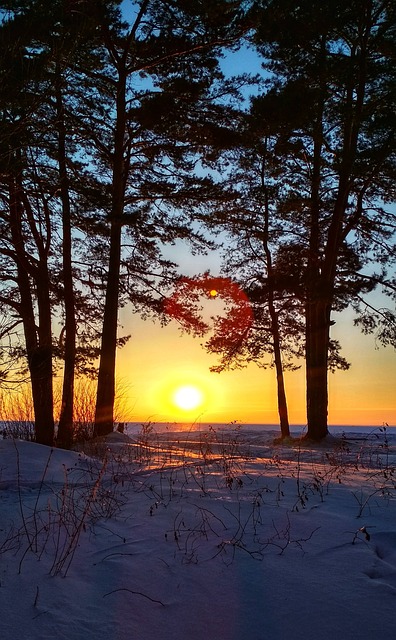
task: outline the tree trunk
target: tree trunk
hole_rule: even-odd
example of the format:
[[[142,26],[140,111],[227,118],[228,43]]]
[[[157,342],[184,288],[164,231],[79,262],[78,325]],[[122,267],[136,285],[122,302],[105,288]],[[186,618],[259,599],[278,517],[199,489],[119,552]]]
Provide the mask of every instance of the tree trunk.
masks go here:
[[[313,440],[320,440],[326,436],[328,432],[327,420],[328,416],[328,360],[330,317],[331,305],[321,299],[314,299],[308,301],[306,313],[306,391],[307,413],[307,437]]]
[[[321,244],[320,233],[321,193],[324,106],[327,88],[324,81],[326,52],[324,39],[322,36],[319,57],[319,73],[320,95],[317,105],[317,110],[313,128],[313,141],[314,145],[311,190],[309,250],[307,268],[306,315],[306,333],[305,337],[306,361],[306,400],[307,422],[307,437],[318,441],[325,437],[328,432],[327,422],[328,410],[328,373],[327,369],[329,340],[330,314],[331,307],[327,303],[328,292],[321,274],[322,260],[320,248]]]
[[[54,434],[53,399],[52,335],[52,326],[49,271],[48,270],[48,253],[50,242],[48,238],[41,246],[39,243],[39,263],[35,279],[37,295],[38,317],[38,331],[39,343],[38,348],[31,358],[31,373],[35,376],[36,386],[36,400],[35,407],[39,404],[38,411],[41,419],[37,420],[36,413],[36,438],[39,443],[53,446]]]
[[[101,346],[94,433],[95,436],[103,436],[113,431],[115,390],[115,377],[118,313],[121,252],[122,220],[124,209],[124,204],[127,170],[124,149],[126,129],[126,81],[127,73],[125,67],[119,71],[119,77],[117,85],[117,98],[116,105],[117,109],[113,164],[113,175],[112,208],[110,220],[111,227],[110,234],[110,250]]]
[[[14,177],[9,178],[10,218],[11,236],[15,252],[21,315],[23,324],[27,358],[31,381],[32,395],[34,411],[36,442],[52,447],[54,435],[52,376],[51,313],[50,315],[49,300],[48,275],[39,271],[36,277],[39,313],[39,334],[37,333],[31,289],[31,282],[29,276],[30,266],[26,256],[21,222],[22,218],[21,189]]]
[[[53,446],[54,440],[53,398],[52,385],[52,351],[50,347],[40,346],[28,355],[30,373],[31,377],[33,402],[35,417],[35,424],[36,442],[49,446]]]
[[[266,164],[266,153],[262,164],[261,179],[262,187],[264,194],[264,230],[262,238],[263,246],[266,259],[266,263],[269,287],[268,290],[268,304],[269,310],[271,331],[273,342],[274,359],[277,379],[277,392],[278,412],[282,438],[290,437],[290,429],[284,379],[284,375],[282,359],[279,321],[279,317],[275,307],[274,292],[272,285],[274,278],[274,272],[271,251],[269,241],[269,222],[270,214],[268,189],[265,178]],[[267,150],[267,138],[265,141],[265,153]]]
[[[65,317],[64,368],[62,398],[57,438],[57,445],[64,448],[70,448],[73,440],[73,409],[76,343],[75,297],[73,284],[72,257],[71,208],[70,208],[69,185],[66,161],[66,135],[64,119],[64,110],[62,94],[60,65],[57,63],[55,83],[57,115],[58,141],[58,165],[62,206],[63,262],[63,286]]]
[[[121,240],[121,223],[117,224],[113,221],[111,228],[110,247],[110,253],[103,326],[99,370],[95,419],[94,436],[102,436],[112,432],[114,421],[115,379],[117,333],[118,311],[119,278],[120,274]]]
[[[281,353],[278,340],[274,344],[274,356],[277,379],[277,393],[278,411],[282,438],[290,437],[290,427],[289,422],[287,402],[285,389],[283,367],[281,357]]]

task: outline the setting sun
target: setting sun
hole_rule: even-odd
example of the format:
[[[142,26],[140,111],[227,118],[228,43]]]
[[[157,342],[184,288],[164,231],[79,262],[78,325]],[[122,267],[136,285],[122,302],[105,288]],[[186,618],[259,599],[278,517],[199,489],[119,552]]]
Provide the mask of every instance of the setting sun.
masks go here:
[[[192,385],[186,385],[178,388],[174,393],[172,398],[175,405],[180,409],[187,411],[194,409],[201,405],[203,401],[203,395],[201,391],[196,387]]]

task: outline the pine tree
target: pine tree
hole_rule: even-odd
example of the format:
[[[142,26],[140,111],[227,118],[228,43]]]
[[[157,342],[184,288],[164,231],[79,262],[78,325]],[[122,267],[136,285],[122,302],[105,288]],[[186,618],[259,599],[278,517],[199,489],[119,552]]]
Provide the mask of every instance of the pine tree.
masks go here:
[[[77,158],[83,155],[82,135],[78,144],[75,123],[70,117],[70,111],[93,94],[88,84],[80,88],[82,60],[86,72],[99,62],[95,54],[95,28],[92,19],[81,21],[81,11],[87,3],[81,1],[71,6],[62,2],[54,2],[13,5],[1,24],[3,89],[1,105],[3,123],[2,138],[2,170],[6,206],[3,212],[2,244],[0,254],[12,259],[4,273],[3,301],[22,319],[35,411],[36,440],[45,444],[53,444],[54,432],[52,383],[55,356],[64,359],[64,387],[57,443],[70,447],[73,427],[73,388],[75,371],[86,359],[83,354],[94,355],[93,347],[77,347],[77,312],[82,326],[92,310],[82,292],[76,298],[73,281],[77,271],[72,265],[73,227],[82,226],[76,217],[76,206],[70,203],[79,199],[79,209],[86,210],[87,189],[90,184],[89,205],[92,211],[95,205],[93,180],[85,180],[87,175]],[[57,341],[53,320],[65,313],[65,325]],[[61,242],[57,240],[59,227]]]
[[[110,147],[102,143],[101,158],[111,172],[111,200],[108,218],[109,230],[109,258],[99,371],[95,429],[96,435],[103,435],[113,430],[113,411],[115,391],[115,371],[118,307],[120,303],[123,229],[141,248],[146,243],[144,251],[166,269],[170,267],[160,258],[159,243],[172,242],[178,237],[202,240],[191,229],[192,211],[200,205],[199,199],[212,188],[212,181],[200,179],[195,169],[198,160],[196,153],[203,141],[198,139],[197,130],[204,131],[205,102],[209,101],[212,81],[219,73],[215,50],[229,41],[238,38],[244,27],[239,2],[204,2],[174,3],[163,0],[150,1],[142,0],[129,23],[123,24],[120,15],[103,5],[99,18],[106,52],[109,78],[106,82],[108,97],[113,99],[112,120],[108,124]],[[203,110],[197,124],[193,123],[200,106]],[[151,305],[158,305],[158,300],[151,297]],[[136,293],[130,290],[130,297],[135,299]],[[134,265],[129,263],[130,272],[134,272]]]
[[[357,272],[349,271],[349,286],[344,280],[344,300],[348,305],[364,287],[369,289],[380,280],[386,281],[388,277],[365,278],[361,270],[366,262],[372,260],[386,265],[392,259],[392,252],[383,241],[390,239],[394,225],[394,217],[384,204],[394,200],[395,148],[395,69],[392,60],[395,49],[395,8],[393,3],[379,0],[366,0],[360,3],[329,0],[320,3],[302,2],[297,5],[289,0],[277,0],[260,3],[256,42],[265,60],[265,66],[272,75],[268,82],[270,89],[261,99],[261,116],[268,129],[277,136],[279,156],[284,164],[278,177],[286,185],[283,205],[286,216],[298,229],[306,254],[304,272],[306,331],[305,342],[308,437],[318,440],[326,436],[328,402],[327,379],[330,345],[331,312],[337,307],[337,288],[342,282],[346,256],[352,259]]]
[[[2,54],[1,68],[4,75],[0,99],[2,121],[1,152],[1,168],[3,201],[6,205],[3,210],[1,224],[1,256],[7,263],[2,282],[8,283],[7,295],[3,299],[21,320],[25,337],[26,354],[31,381],[36,425],[36,440],[44,444],[52,444],[54,432],[52,382],[52,342],[49,257],[51,241],[51,224],[47,194],[41,189],[38,166],[40,162],[37,152],[36,140],[32,128],[34,114],[40,103],[38,93],[42,87],[40,70],[43,59],[42,52],[32,48],[32,27],[23,12],[17,13],[14,20],[5,20],[1,26]]]

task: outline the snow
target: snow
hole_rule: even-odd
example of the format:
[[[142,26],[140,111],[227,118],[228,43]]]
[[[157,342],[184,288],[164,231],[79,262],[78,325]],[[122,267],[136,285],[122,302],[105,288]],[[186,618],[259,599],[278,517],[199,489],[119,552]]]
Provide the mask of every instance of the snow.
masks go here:
[[[394,639],[396,625],[396,430],[380,428],[369,434],[351,429],[343,435],[329,436],[321,445],[299,441],[274,445],[275,432],[241,427],[172,431],[146,427],[139,432],[115,433],[84,448],[84,452],[49,449],[31,442],[6,438],[0,441],[0,637],[4,640],[86,639],[105,640],[305,640]]]

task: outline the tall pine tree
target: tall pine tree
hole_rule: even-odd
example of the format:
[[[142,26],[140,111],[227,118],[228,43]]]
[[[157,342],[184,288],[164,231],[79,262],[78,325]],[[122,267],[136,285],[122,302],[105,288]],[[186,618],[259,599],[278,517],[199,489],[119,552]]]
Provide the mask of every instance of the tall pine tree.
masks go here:
[[[305,252],[304,278],[306,331],[305,341],[308,437],[319,441],[327,432],[328,391],[327,382],[332,311],[337,305],[337,283],[342,279],[346,256],[354,256],[354,273],[349,262],[349,287],[344,287],[344,300],[351,303],[360,286],[368,288],[381,279],[386,283],[386,272],[378,279],[365,277],[362,267],[369,259],[385,266],[392,260],[392,247],[383,241],[391,239],[395,218],[385,204],[395,199],[395,69],[394,65],[396,12],[394,4],[385,0],[365,0],[361,2],[330,0],[318,3],[304,1],[297,4],[288,0],[259,1],[256,43],[265,60],[265,66],[271,75],[268,81],[270,89],[261,99],[262,126],[278,138],[278,152],[284,165],[277,178],[285,184],[283,208],[286,216],[296,224]]]

